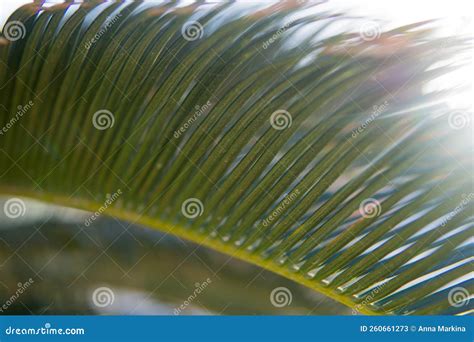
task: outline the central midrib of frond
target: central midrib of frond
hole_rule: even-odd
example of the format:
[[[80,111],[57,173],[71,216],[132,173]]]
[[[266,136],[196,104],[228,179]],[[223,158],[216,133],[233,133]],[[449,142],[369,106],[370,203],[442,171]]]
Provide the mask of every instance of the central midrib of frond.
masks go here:
[[[354,302],[347,297],[338,293],[330,288],[323,286],[309,279],[298,273],[292,272],[272,261],[263,259],[256,255],[244,251],[238,248],[223,242],[216,238],[212,238],[208,235],[200,234],[195,231],[176,224],[172,224],[161,220],[121,209],[111,207],[106,210],[106,214],[126,221],[132,224],[138,224],[159,230],[164,233],[168,233],[190,241],[199,245],[207,247],[233,257],[256,265],[285,277],[331,298],[351,308],[354,308]],[[0,186],[0,194],[7,196],[17,196],[24,197],[60,206],[67,207],[94,212],[104,204],[70,197],[31,191]],[[374,315],[376,313],[364,306],[359,306],[356,310],[362,314]]]

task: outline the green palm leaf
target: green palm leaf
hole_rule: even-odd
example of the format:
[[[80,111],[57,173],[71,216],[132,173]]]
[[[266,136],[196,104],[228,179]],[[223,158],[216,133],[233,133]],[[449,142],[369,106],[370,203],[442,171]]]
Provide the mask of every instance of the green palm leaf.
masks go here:
[[[473,225],[472,160],[456,142],[469,131],[449,128],[450,110],[443,100],[456,89],[425,93],[422,89],[428,82],[452,70],[448,58],[467,49],[462,38],[436,39],[424,23],[410,25],[363,40],[357,35],[340,31],[343,24],[359,25],[360,20],[320,10],[318,6],[285,4],[256,8],[233,3],[180,5],[176,4],[86,2],[45,7],[36,3],[19,8],[9,19],[0,42],[1,125],[0,190],[4,194],[25,196],[111,215],[166,231],[272,270],[365,313],[404,314],[445,313],[454,315],[471,311],[469,307],[452,301],[453,289],[472,292],[470,239]],[[16,24],[20,37],[12,29]]]

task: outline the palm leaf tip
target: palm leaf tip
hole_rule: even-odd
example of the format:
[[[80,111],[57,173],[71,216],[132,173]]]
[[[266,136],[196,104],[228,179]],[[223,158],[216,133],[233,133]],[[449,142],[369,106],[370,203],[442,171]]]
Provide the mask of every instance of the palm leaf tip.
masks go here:
[[[463,39],[441,40],[417,24],[372,36],[333,32],[332,26],[347,17],[319,11],[313,14],[282,4],[253,10],[237,4],[197,4],[181,7],[173,3],[106,3],[60,4],[40,11],[37,5],[24,6],[14,13],[5,25],[0,51],[2,143],[0,187],[4,193],[25,195],[95,211],[107,202],[105,213],[166,230],[257,264],[318,290],[364,313],[416,314],[421,313],[466,314],[473,281],[465,279],[470,270],[473,202],[472,159],[460,149],[449,148],[462,135],[469,135],[468,125],[455,125],[454,115],[466,115],[449,109],[443,101],[451,91],[423,92],[423,85],[450,70],[443,62],[467,48]],[[460,303],[458,289],[468,294]],[[18,36],[9,31],[15,24]]]

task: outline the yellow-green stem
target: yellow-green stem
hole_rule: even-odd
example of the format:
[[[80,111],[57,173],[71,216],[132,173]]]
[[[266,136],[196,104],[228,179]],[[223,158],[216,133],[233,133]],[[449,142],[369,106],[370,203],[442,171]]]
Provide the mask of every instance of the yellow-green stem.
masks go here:
[[[111,207],[106,210],[106,214],[132,223],[136,223],[165,232],[207,247],[220,252],[256,265],[273,272],[323,294],[353,309],[355,304],[348,298],[305,277],[301,274],[293,272],[284,267],[279,267],[270,260],[264,260],[257,255],[253,255],[237,248],[231,245],[226,244],[218,239],[212,239],[177,225],[164,222],[159,219],[149,217],[122,209]],[[57,205],[90,211],[96,211],[101,205],[101,204],[87,200],[46,193],[42,193],[5,186],[0,186],[0,195],[11,195],[30,198]],[[373,315],[377,313],[362,305],[357,305],[357,311],[362,314]]]

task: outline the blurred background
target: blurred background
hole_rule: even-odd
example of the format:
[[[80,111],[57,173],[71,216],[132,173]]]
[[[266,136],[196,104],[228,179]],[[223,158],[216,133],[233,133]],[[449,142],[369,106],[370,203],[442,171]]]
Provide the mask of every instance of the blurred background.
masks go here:
[[[125,314],[144,315],[151,314],[166,315],[219,314],[223,315],[242,314],[248,315],[257,314],[350,314],[350,309],[326,297],[286,279],[249,264],[170,235],[102,216],[87,228],[84,223],[91,213],[24,200],[24,215],[13,219],[6,217],[1,211],[0,230],[0,310],[4,303],[9,305],[0,314]],[[285,289],[279,303],[272,291],[281,287]],[[8,198],[0,198],[1,208]]]

